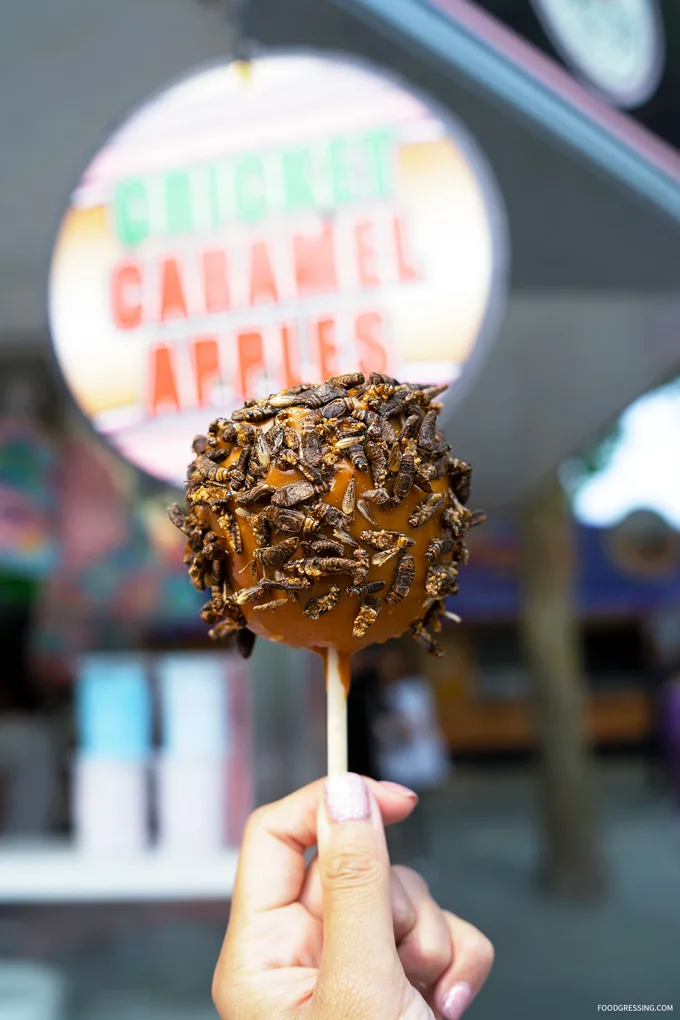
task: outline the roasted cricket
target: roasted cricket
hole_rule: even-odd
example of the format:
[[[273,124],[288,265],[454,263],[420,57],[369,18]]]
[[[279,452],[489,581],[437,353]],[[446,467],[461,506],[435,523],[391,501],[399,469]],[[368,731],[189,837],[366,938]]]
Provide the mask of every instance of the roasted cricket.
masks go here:
[[[401,384],[386,375],[356,373],[332,378],[322,385],[303,384],[259,400],[250,400],[228,418],[219,418],[193,443],[194,459],[188,470],[186,515],[178,506],[170,508],[170,519],[187,538],[185,559],[193,585],[211,594],[201,613],[214,638],[233,638],[242,654],[250,654],[256,633],[296,647],[350,651],[409,632],[425,649],[441,654],[434,634],[441,630],[446,598],[458,591],[458,570],[466,561],[465,534],[484,517],[468,511],[470,465],[453,457],[437,424],[442,388]]]

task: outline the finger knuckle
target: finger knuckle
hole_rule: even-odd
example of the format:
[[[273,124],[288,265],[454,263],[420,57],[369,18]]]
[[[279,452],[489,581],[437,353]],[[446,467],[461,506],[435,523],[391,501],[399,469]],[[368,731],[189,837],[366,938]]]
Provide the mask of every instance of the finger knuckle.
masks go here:
[[[429,886],[423,877],[416,870],[404,865],[394,865],[393,870],[398,876],[407,890],[411,890],[420,892],[424,895],[429,896],[430,894]]]
[[[417,915],[415,909],[410,901],[406,898],[400,897],[393,902],[393,921],[395,933],[399,933],[401,938],[405,938],[411,932],[417,921]]]
[[[451,961],[451,948],[450,943],[437,937],[437,933],[423,928],[418,934],[418,937],[412,939],[405,948],[407,953],[410,966],[429,975],[436,976],[442,973],[449,965]]]
[[[244,841],[264,827],[267,816],[267,806],[260,806],[251,813],[247,820],[244,833]]]
[[[324,876],[328,883],[336,887],[343,887],[354,888],[372,885],[379,878],[381,870],[380,864],[376,856],[369,851],[361,849],[344,849],[333,853],[325,863]]]
[[[475,951],[478,959],[480,963],[486,971],[490,970],[494,962],[495,956],[495,949],[493,944],[487,936],[478,931],[476,940]]]
[[[452,932],[458,931],[458,935],[453,938],[460,952],[481,975],[487,976],[494,962],[495,956],[495,949],[491,940],[482,932],[471,924],[452,914],[446,912]]]
[[[395,937],[400,944],[407,939],[415,924],[415,917],[408,912],[406,908],[394,910],[393,921],[393,926]]]

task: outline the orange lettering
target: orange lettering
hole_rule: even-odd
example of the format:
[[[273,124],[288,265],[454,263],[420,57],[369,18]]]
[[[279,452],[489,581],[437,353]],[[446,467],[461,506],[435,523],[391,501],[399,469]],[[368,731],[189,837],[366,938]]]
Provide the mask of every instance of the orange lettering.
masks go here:
[[[142,304],[141,300],[142,272],[141,266],[135,263],[124,263],[114,269],[111,281],[111,300],[113,319],[116,327],[122,330],[130,330],[139,327],[142,322]]]
[[[337,360],[337,348],[335,342],[335,318],[320,319],[313,325],[318,345],[320,378],[325,379],[338,373]]]
[[[211,250],[203,253],[202,260],[204,292],[205,308],[208,313],[217,313],[229,310],[231,304],[227,269],[228,269],[226,252],[219,250]]]
[[[187,310],[178,260],[174,258],[166,258],[161,263],[161,281],[160,288],[161,292],[160,315],[161,321],[165,322],[173,318],[187,318]]]
[[[293,236],[293,259],[298,295],[303,296],[337,290],[338,286],[335,259],[333,228],[328,226],[314,236],[299,234]]]
[[[417,269],[409,258],[407,231],[406,221],[399,217],[394,217],[393,222],[393,227],[398,276],[400,281],[405,282],[415,280],[419,278],[419,274]]]
[[[251,249],[250,305],[265,302],[278,302],[278,295],[267,243],[263,241],[253,242]]]
[[[299,365],[299,357],[297,339],[297,328],[285,325],[281,329],[282,355],[281,375],[282,377],[281,381],[283,388],[289,388],[298,385],[301,381],[300,377],[297,373],[295,366]]]
[[[264,359],[262,335],[258,332],[238,333],[237,340],[239,363],[239,377],[241,392],[241,397],[245,400],[247,396],[252,395],[252,380],[258,371],[264,370]]]
[[[367,375],[372,371],[385,372],[389,365],[388,352],[382,340],[383,316],[376,312],[365,312],[357,316],[355,323],[355,332],[359,356],[359,369]]]
[[[358,278],[361,286],[367,288],[376,286],[380,284],[375,265],[375,250],[373,240],[373,224],[369,221],[363,221],[356,224],[354,229],[356,249]]]
[[[173,347],[166,344],[159,344],[149,350],[150,365],[149,370],[150,383],[149,390],[149,413],[155,417],[161,409],[170,407],[179,413],[180,405],[176,374],[176,353]]]
[[[220,378],[220,368],[219,349],[216,336],[203,336],[197,338],[190,343],[190,352],[193,362],[197,397],[199,406],[203,407],[210,403],[211,392],[214,382]]]

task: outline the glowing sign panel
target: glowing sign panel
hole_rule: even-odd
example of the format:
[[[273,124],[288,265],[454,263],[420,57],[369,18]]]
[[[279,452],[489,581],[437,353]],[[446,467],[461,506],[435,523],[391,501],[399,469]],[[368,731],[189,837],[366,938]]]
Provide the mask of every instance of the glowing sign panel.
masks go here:
[[[456,379],[493,321],[503,283],[504,249],[500,201],[484,161],[466,134],[395,83],[354,63],[296,55],[281,55],[257,60],[247,81],[234,64],[205,71],[166,91],[135,114],[90,164],[73,195],[55,246],[50,281],[50,309],[54,346],[64,374],[82,410],[123,455],[148,472],[172,482],[184,478],[189,441],[215,413],[226,413],[243,399],[359,367],[431,382]]]

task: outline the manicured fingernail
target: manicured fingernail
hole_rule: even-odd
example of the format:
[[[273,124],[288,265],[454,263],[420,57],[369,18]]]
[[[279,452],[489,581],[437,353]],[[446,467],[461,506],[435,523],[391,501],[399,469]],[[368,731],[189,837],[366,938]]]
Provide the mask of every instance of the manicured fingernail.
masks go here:
[[[371,813],[371,809],[367,786],[360,775],[352,773],[344,773],[329,777],[326,782],[325,792],[327,812],[330,820],[335,822],[369,820]]]
[[[383,788],[400,795],[410,800],[418,800],[418,794],[414,791],[400,784],[390,781],[386,781],[382,780],[380,784]]]
[[[460,1020],[463,1014],[470,1004],[472,997],[472,990],[469,984],[465,982],[459,982],[453,986],[446,996],[443,1005],[442,1011],[447,1020]]]

